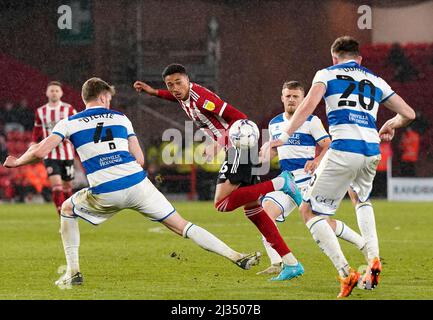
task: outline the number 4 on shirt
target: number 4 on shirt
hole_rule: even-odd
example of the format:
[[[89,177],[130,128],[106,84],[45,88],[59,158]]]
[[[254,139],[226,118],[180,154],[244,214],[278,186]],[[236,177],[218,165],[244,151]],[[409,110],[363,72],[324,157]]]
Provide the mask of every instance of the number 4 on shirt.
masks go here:
[[[104,123],[102,121],[101,123],[97,123],[96,129],[93,138],[93,140],[95,144],[97,143],[104,142],[109,142],[109,147],[110,150],[116,149],[116,146],[114,142],[110,142],[108,141],[112,141],[114,140],[113,136],[112,131],[110,128],[106,129],[106,135],[105,137],[101,137]]]

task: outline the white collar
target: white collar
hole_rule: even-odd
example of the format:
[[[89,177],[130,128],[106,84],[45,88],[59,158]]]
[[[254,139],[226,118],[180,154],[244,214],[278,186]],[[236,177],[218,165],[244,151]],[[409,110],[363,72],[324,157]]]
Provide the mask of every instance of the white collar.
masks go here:
[[[284,111],[283,116],[284,120],[286,121],[290,121],[290,119],[288,119],[286,114]]]
[[[352,59],[351,59],[349,60],[348,60],[344,62],[338,63],[337,65],[345,64],[350,62],[354,62],[357,63],[356,60]]]
[[[104,106],[93,106],[91,107],[86,107],[86,110],[89,109],[103,108],[109,110]]]
[[[58,104],[54,106],[52,106],[48,103],[47,102],[47,107],[50,108],[54,108],[52,109],[58,108],[64,103],[60,100],[59,100]]]

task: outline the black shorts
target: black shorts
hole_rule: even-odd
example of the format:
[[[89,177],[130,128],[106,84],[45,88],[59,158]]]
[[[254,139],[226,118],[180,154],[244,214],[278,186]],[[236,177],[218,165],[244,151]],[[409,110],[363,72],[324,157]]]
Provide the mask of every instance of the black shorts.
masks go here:
[[[74,178],[74,161],[72,160],[63,160],[45,159],[44,162],[45,168],[46,166],[47,173],[49,177],[55,175],[60,175],[62,180],[65,181],[72,181]]]
[[[250,150],[245,150],[237,149],[232,147],[227,150],[225,160],[220,169],[217,180],[217,184],[223,183],[227,180],[229,180],[231,184],[244,186],[256,184],[256,183],[260,182],[260,177],[252,173],[252,171],[255,166],[251,158]]]

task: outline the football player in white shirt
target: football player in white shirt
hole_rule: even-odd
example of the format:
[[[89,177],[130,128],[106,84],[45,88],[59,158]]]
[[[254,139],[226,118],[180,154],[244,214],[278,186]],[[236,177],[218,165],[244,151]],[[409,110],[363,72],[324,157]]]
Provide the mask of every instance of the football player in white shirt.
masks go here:
[[[357,217],[362,235],[367,243],[367,249],[370,262],[366,273],[362,280],[365,285],[374,288],[378,283],[382,268],[379,256],[379,249],[373,209],[369,199],[377,166],[380,160],[379,140],[388,141],[392,139],[397,128],[405,127],[415,119],[415,112],[401,97],[397,95],[383,79],[374,75],[371,71],[361,66],[362,57],[359,52],[359,43],[352,37],[345,36],[336,39],[331,47],[333,66],[317,72],[308,95],[296,111],[286,131],[276,140],[264,146],[263,152],[270,152],[266,149],[283,145],[314,111],[323,97],[326,102],[326,109],[332,141],[330,148],[317,169],[303,198],[304,202],[300,205],[300,212],[315,241],[332,262],[339,273],[340,291],[338,298],[349,296],[361,277],[360,273],[350,267],[342,251],[335,234],[324,216],[333,216],[350,185],[358,196]],[[378,132],[376,126],[376,116],[380,103],[398,115],[386,122]]]
[[[99,78],[91,78],[84,83],[82,90],[82,97],[87,107],[84,111],[62,120],[56,125],[49,136],[39,143],[30,147],[19,159],[9,156],[4,163],[4,167],[13,168],[40,161],[67,137],[72,142],[85,169],[90,187],[78,191],[63,203],[61,211],[61,233],[67,264],[67,270],[56,283],[59,287],[82,284],[83,280],[79,265],[79,253],[80,237],[77,216],[95,225],[102,223],[123,209],[130,208],[155,221],[160,222],[173,232],[190,239],[203,248],[227,258],[243,269],[248,269],[259,262],[259,252],[247,255],[235,251],[206,230],[183,219],[161,192],[156,189],[147,177],[143,169],[144,157],[131,123],[127,117],[121,113],[110,109],[110,102],[115,89]]]
[[[315,170],[328,149],[331,142],[330,138],[323,125],[320,119],[316,116],[311,115],[307,120],[294,134],[285,145],[280,146],[276,149],[271,149],[270,159],[268,161],[278,155],[281,170],[286,170],[290,171],[294,174],[295,180],[302,193],[305,191]],[[305,88],[297,81],[288,81],[283,84],[281,98],[284,108],[284,113],[280,114],[272,119],[269,124],[270,140],[277,139],[287,126],[294,113],[303,100],[305,95]],[[273,221],[284,222],[286,218],[297,206],[293,200],[281,191],[275,191],[267,194],[261,199],[262,205]],[[365,240],[342,221],[333,219],[327,219],[329,223],[337,236],[353,244],[366,255],[365,244]],[[263,243],[272,265],[256,274],[279,274],[281,270],[281,258],[263,237]],[[316,156],[316,146],[320,146],[321,152]]]

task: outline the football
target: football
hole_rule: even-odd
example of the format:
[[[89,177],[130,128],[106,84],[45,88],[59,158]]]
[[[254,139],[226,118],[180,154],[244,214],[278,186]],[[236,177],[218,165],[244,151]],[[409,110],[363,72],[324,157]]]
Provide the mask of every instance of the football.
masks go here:
[[[248,149],[254,147],[258,142],[260,134],[258,127],[253,121],[246,119],[240,119],[233,123],[229,130],[229,137],[231,142],[234,147],[242,149]]]

